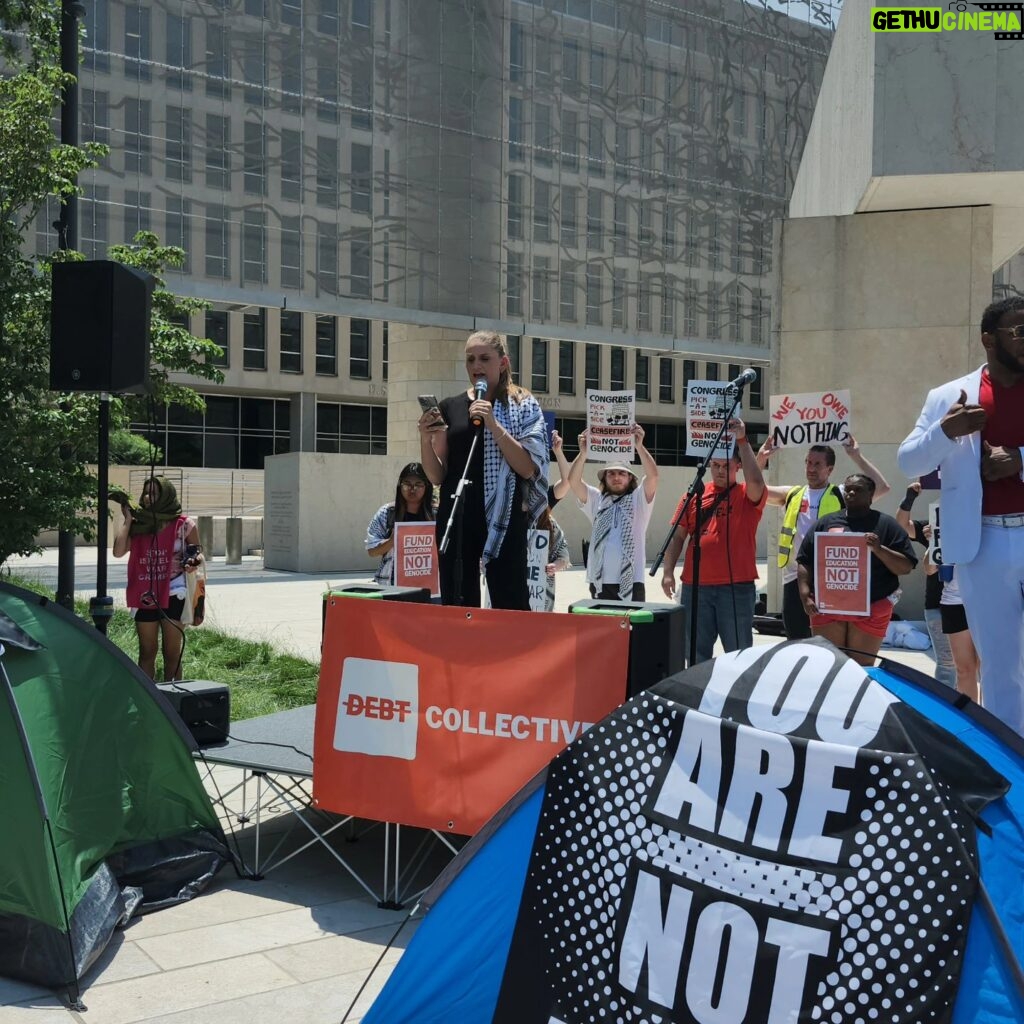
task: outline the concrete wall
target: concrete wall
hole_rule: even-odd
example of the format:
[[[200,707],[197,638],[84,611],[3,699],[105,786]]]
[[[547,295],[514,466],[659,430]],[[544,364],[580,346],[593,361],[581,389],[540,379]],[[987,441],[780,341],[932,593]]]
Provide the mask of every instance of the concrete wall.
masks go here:
[[[979,327],[981,313],[991,299],[990,260],[993,216],[989,207],[879,213],[787,220],[781,228],[776,376],[772,392],[777,394],[783,381],[788,392],[804,392],[834,388],[851,388],[853,432],[868,458],[879,467],[895,492],[877,504],[882,511],[894,513],[908,481],[896,469],[895,452],[915,422],[928,389],[977,367],[984,360]],[[773,460],[772,480],[779,483],[802,482],[804,449],[786,449]],[[900,614],[917,616],[924,587],[919,573],[908,579]],[[842,454],[833,477],[839,481],[850,470],[849,461]],[[777,596],[780,584],[774,581],[768,592]],[[776,530],[778,513],[771,515]]]
[[[363,542],[367,524],[380,506],[393,497],[399,471],[407,459],[394,456],[385,457],[292,453],[266,459],[266,495],[265,564],[267,568],[313,573],[364,571],[370,576],[378,561],[367,556]],[[677,501],[690,485],[694,471],[681,467],[667,467],[660,470],[658,498],[647,534],[647,558],[652,559],[662,545]],[[568,537],[573,564],[582,565],[582,540],[590,536],[590,526],[573,498],[568,498],[559,504],[554,514]],[[758,539],[759,558],[766,552],[765,525],[761,527]],[[596,484],[597,462],[587,466],[585,479]],[[558,479],[557,468],[553,468],[553,481]]]

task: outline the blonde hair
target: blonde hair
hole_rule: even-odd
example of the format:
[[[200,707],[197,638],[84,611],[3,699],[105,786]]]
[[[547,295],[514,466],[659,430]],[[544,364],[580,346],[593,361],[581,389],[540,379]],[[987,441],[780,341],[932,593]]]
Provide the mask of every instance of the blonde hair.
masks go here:
[[[487,344],[496,351],[500,358],[506,358],[506,363],[501,368],[498,384],[495,393],[495,401],[513,401],[519,404],[530,394],[528,390],[514,383],[512,379],[510,362],[508,362],[508,353],[506,345],[499,334],[492,330],[482,330],[472,333],[468,338],[466,344],[481,342]]]

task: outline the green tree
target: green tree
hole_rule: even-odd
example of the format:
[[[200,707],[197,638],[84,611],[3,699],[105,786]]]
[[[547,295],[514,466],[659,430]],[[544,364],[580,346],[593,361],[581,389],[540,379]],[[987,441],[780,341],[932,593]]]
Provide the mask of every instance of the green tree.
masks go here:
[[[61,528],[92,537],[95,523],[96,485],[86,460],[96,449],[97,395],[58,395],[48,390],[49,348],[50,257],[31,257],[27,240],[49,195],[63,199],[75,193],[78,176],[107,152],[102,146],[69,147],[59,143],[52,128],[62,92],[71,79],[59,70],[59,5],[47,0],[0,0],[0,46],[5,72],[0,77],[0,566],[12,555],[35,551],[35,536],[44,529]],[[196,338],[175,323],[185,314],[205,307],[201,300],[175,298],[160,282],[153,304],[151,373],[155,403],[173,402],[201,409],[204,401],[194,390],[171,378],[171,374],[186,374],[214,381],[223,379],[210,360],[221,352],[213,342]],[[160,245],[155,235],[144,233],[131,245],[113,247],[111,257],[161,277],[165,267],[181,266],[183,251]],[[123,429],[129,415],[142,415],[140,399],[112,401],[112,426]],[[52,260],[81,259],[81,254],[61,251]]]

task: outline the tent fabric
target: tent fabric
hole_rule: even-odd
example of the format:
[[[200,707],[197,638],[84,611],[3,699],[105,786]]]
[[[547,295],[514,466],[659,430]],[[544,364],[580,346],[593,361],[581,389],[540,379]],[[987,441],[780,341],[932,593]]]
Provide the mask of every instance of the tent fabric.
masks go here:
[[[0,973],[53,986],[75,983],[103,949],[114,925],[139,903],[143,911],[190,898],[205,887],[229,856],[219,823],[192,759],[194,740],[164,697],[137,666],[95,629],[49,600],[7,584],[0,584],[1,629],[8,638],[22,633],[40,646],[7,644],[2,663],[11,689],[0,679],[0,789],[4,794],[5,825],[0,831]]]
[[[972,899],[980,876],[1018,959],[1024,947],[1024,784],[1024,744],[979,708],[933,689],[926,677],[900,667],[864,672],[821,640],[738,653],[670,678],[616,711],[551,762],[545,783],[482,841],[459,854],[420,929],[366,1018],[367,1024],[454,1020],[461,1023],[572,1024],[595,1020],[732,1022],[866,1020],[1007,1024],[1024,1018],[1006,955],[997,942],[995,924]],[[637,782],[681,738],[686,721],[707,726],[714,709],[723,753],[752,739],[753,720],[778,719],[771,730],[757,729],[767,752],[760,761],[735,757],[721,778],[757,779],[778,768],[772,730],[787,735],[798,767],[807,762],[811,733],[793,715],[824,728],[836,757],[856,760],[833,774],[836,787],[848,790],[848,807],[827,809],[822,835],[843,835],[841,861],[784,900],[787,882],[816,866],[783,846],[800,832],[787,817],[778,850],[749,850],[754,831],[739,845],[692,826],[674,841]],[[822,925],[829,967],[807,973],[803,992],[772,1001],[786,986],[774,988],[762,954],[728,961],[724,979],[712,968],[718,953],[774,927],[777,934],[796,934],[808,925]],[[694,887],[686,941],[668,925],[686,920],[678,881],[700,871],[706,884]],[[636,944],[640,888],[655,932],[665,946]],[[821,955],[789,948],[775,966],[791,973]],[[822,659],[825,651],[837,661],[814,682],[800,667]],[[612,804],[618,809],[586,833],[579,821]],[[695,941],[693,920],[722,937],[721,943]],[[654,850],[657,868],[638,880],[636,862]],[[884,915],[884,927],[871,932],[865,905]],[[689,765],[698,790],[707,768],[700,757]],[[741,907],[714,904],[723,891]],[[771,698],[758,704],[752,695],[759,685]],[[808,900],[828,909],[807,917]],[[871,871],[870,856],[893,867]]]

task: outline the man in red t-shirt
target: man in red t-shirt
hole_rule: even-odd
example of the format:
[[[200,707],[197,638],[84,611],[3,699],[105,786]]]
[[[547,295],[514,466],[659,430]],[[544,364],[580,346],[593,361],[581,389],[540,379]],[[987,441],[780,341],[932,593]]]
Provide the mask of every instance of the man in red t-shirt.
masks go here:
[[[940,515],[943,563],[954,566],[970,630],[981,660],[982,705],[1024,735],[1024,296],[1013,296],[988,305],[981,318],[981,338],[988,362],[974,372],[930,391],[914,430],[901,444],[897,458],[902,471],[913,478],[939,467],[941,480]]]
[[[720,638],[725,652],[753,646],[753,621],[758,573],[756,565],[756,532],[767,498],[767,488],[746,434],[744,422],[737,419],[729,424],[737,440],[733,458],[713,459],[709,462],[712,484],[703,492],[700,517],[700,563],[695,664],[713,657],[715,641]],[[686,538],[691,538],[686,550],[680,599],[687,611],[684,616],[686,636],[684,650],[689,658],[691,603],[693,599],[693,536],[698,527],[695,507],[692,502],[673,535],[665,554],[661,588],[671,598],[675,590],[675,568]],[[735,479],[741,467],[745,482],[739,485]],[[683,497],[672,518],[674,522],[686,497]]]

